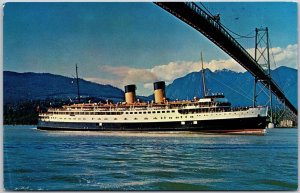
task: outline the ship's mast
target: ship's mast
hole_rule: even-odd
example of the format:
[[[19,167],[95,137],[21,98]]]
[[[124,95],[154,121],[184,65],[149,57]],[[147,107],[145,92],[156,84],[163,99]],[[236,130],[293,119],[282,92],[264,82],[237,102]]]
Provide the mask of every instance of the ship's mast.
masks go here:
[[[202,53],[201,51],[201,56],[202,70],[202,81],[203,87],[204,97],[208,96],[207,95],[206,90],[206,85],[204,73],[204,69],[203,62]]]
[[[78,72],[78,68],[76,63],[76,74],[77,84],[77,88],[78,100],[80,104],[80,99],[79,86]]]

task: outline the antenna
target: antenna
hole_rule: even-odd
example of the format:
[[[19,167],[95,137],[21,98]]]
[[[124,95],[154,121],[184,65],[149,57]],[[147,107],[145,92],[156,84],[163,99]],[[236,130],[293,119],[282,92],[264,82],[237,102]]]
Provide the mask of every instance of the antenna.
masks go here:
[[[206,84],[204,74],[203,60],[202,56],[202,52],[201,51],[201,55],[202,69],[202,79],[203,87],[204,97],[208,96],[207,95],[206,90]]]
[[[78,72],[78,68],[76,63],[76,72],[77,86],[77,90],[78,100],[80,104],[80,98],[79,89],[79,85]]]

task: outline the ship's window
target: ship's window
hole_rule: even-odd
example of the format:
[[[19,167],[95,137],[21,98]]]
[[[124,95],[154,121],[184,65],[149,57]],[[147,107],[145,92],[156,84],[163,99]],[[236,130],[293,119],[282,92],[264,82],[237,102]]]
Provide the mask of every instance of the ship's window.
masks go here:
[[[154,119],[157,119],[157,117],[154,117]]]
[[[101,120],[101,118],[98,118],[98,120]]]
[[[139,112],[139,114],[142,114],[142,112]]]
[[[114,118],[114,120],[117,120],[117,118]]]
[[[127,120],[127,118],[124,118],[124,120]]]
[[[106,118],[104,118],[104,120],[109,120]]]
[[[137,118],[134,118],[134,120],[137,120]]]
[[[137,114],[137,112],[134,112],[134,114]]]
[[[170,113],[170,111],[165,111],[168,113]]]
[[[155,113],[155,111],[152,111],[152,113]]]
[[[157,113],[160,113],[160,111],[157,111]]]
[[[83,120],[86,120],[86,118],[83,118]]]
[[[193,118],[193,116],[190,116],[190,118]]]
[[[143,114],[146,114],[146,112],[143,112]]]
[[[128,112],[125,112],[125,114],[128,114]]]
[[[148,118],[143,118],[146,120],[148,120]]]
[[[165,111],[162,111],[162,113],[165,113]]]
[[[175,113],[175,110],[172,110],[172,113]]]
[[[151,114],[151,111],[148,111],[148,114]]]
[[[130,112],[130,114],[133,114],[133,112]]]

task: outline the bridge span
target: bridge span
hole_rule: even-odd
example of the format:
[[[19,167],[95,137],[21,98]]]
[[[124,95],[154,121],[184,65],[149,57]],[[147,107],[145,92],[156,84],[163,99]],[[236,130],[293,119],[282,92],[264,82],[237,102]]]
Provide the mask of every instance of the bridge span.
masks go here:
[[[209,15],[196,4],[192,2],[156,2],[154,3],[169,12],[189,25],[203,34],[215,44],[228,54],[256,78],[259,80],[266,80],[260,82],[269,88],[269,82],[273,94],[279,98],[296,116],[297,114],[297,109],[293,105],[287,98],[283,92],[277,84],[268,75],[264,70],[255,60],[225,29],[217,20]]]

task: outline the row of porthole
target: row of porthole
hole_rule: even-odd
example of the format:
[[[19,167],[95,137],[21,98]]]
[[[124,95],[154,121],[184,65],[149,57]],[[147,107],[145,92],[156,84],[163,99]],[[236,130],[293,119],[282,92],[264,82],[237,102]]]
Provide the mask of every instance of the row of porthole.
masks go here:
[[[57,119],[57,117],[50,117],[50,119]],[[73,120],[76,120],[76,118],[73,118]],[[81,118],[78,118],[78,120],[81,120]],[[101,118],[98,118],[98,120],[101,120]],[[62,118],[58,118],[61,120],[62,120]],[[206,116],[210,116],[208,115],[203,115]],[[84,117],[83,120],[86,120]],[[106,120],[107,120],[107,118],[103,119]],[[246,112],[247,114],[250,112]],[[233,113],[229,113],[229,114],[233,114]],[[219,114],[217,115],[221,115],[223,114]],[[234,113],[234,114],[238,114],[236,113]],[[64,118],[65,120],[67,119],[65,118]],[[71,120],[71,118],[68,119]],[[137,113],[136,111],[135,114]],[[243,114],[245,113],[240,113]],[[201,115],[196,115],[199,116]],[[153,118],[156,119],[158,118]],[[93,118],[92,119],[93,121]]]
[[[57,117],[50,117],[50,119],[57,119]],[[166,117],[161,117],[161,119],[166,119]],[[176,118],[174,119],[179,119],[179,117],[174,117]],[[81,118],[77,118],[77,120],[81,120]],[[86,120],[86,118],[82,118],[82,120]],[[104,120],[108,120],[108,118],[104,118]],[[138,120],[138,118],[134,118],[134,120]],[[143,118],[146,120],[148,120],[148,118]],[[217,115],[223,115],[221,114],[214,114]],[[190,118],[193,118],[193,116],[190,116]],[[157,117],[152,118],[155,119],[157,119]],[[172,119],[172,117],[169,117],[169,119]],[[58,118],[61,120],[63,119],[63,118]],[[76,118],[73,118],[73,120],[76,120]],[[98,118],[98,120],[101,120],[101,118]],[[117,120],[117,118],[114,118],[114,120]],[[124,118],[124,120],[127,120],[127,118]],[[211,116],[209,115],[203,115],[206,116]],[[64,118],[64,119],[65,121],[67,118]],[[200,116],[202,115],[198,115],[196,116]],[[72,119],[70,118],[68,119],[70,120]],[[181,119],[182,117],[182,116],[180,117]],[[187,118],[187,116],[184,117]],[[92,120],[94,120],[93,117]],[[232,114],[231,112],[230,114]],[[235,112],[234,114],[236,114]]]
[[[73,118],[73,120],[80,120],[82,119],[80,118]],[[57,117],[50,117],[50,119],[58,119]],[[166,117],[161,117],[161,119],[166,119]],[[148,120],[147,116],[145,119],[144,117],[144,120]],[[179,119],[179,117],[174,117],[176,118],[174,119]],[[108,120],[108,118],[104,118],[104,120]],[[138,118],[134,118],[134,120],[138,120]],[[155,117],[152,119],[157,119],[157,117]],[[83,118],[82,120],[86,120],[86,118]],[[114,118],[114,120],[119,120],[116,118]],[[124,118],[124,120],[129,120],[126,118]],[[190,118],[193,118],[193,116],[190,116]],[[169,117],[169,119],[172,119],[172,117]],[[101,120],[101,118],[98,118],[98,120]],[[61,120],[62,120],[62,118],[58,118]],[[67,118],[64,118],[65,121]],[[72,120],[70,117],[69,120]],[[181,119],[182,117],[183,116],[180,117]],[[187,118],[187,116],[184,117]],[[94,120],[93,117],[92,120]]]
[[[69,112],[53,112],[53,114],[70,115],[120,115],[123,113],[121,112],[77,112],[73,113]],[[148,114],[165,113],[175,113],[175,110],[169,110],[167,111],[151,111],[135,112],[125,112],[125,114]]]
[[[78,115],[120,115],[124,113],[122,112],[114,112],[109,111],[105,112],[48,112],[53,114],[56,115],[69,115],[73,116]]]
[[[165,113],[165,111],[156,111],[152,111],[152,113],[161,113],[159,112]],[[130,112],[130,114],[141,114],[143,113],[141,112]],[[151,111],[147,111],[148,114],[151,114]],[[174,110],[171,111],[173,113],[176,111]],[[127,114],[129,114],[129,112],[124,112]],[[170,111],[166,111],[168,113],[170,113]],[[146,113],[147,112],[143,112],[145,115]],[[250,112],[246,112],[247,114]],[[51,116],[50,119],[53,119],[52,118]],[[56,119],[56,117],[53,118],[54,119]],[[238,113],[233,113],[235,114],[236,114]],[[80,118],[77,119],[80,120]],[[83,120],[85,120],[84,117]],[[228,113],[231,114],[232,114],[232,113]],[[118,113],[120,113],[119,111]],[[221,115],[220,113],[219,115]],[[62,119],[61,117],[60,119]]]
[[[164,113],[175,113],[175,110],[170,110],[172,111],[167,110],[169,111],[151,111],[137,112],[125,112],[125,114],[149,114]]]

